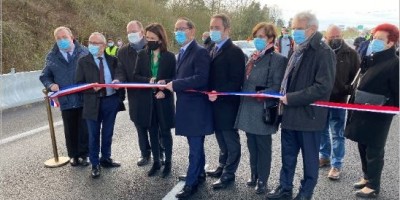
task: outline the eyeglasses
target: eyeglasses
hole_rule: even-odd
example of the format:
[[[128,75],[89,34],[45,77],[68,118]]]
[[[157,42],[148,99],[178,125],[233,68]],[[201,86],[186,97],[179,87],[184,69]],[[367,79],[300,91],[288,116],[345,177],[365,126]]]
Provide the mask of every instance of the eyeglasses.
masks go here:
[[[175,32],[180,31],[184,31],[192,28],[184,27],[178,27],[180,28],[175,28]]]

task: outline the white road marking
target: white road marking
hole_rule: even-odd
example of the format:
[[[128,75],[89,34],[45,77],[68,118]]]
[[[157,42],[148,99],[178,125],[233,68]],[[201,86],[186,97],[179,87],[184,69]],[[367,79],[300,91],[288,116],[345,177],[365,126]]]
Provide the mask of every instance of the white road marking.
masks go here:
[[[181,191],[185,184],[185,181],[179,181],[174,187],[162,200],[176,200],[178,199],[174,196],[179,192]],[[207,163],[205,166],[205,169],[206,171],[209,165]]]
[[[43,126],[29,131],[25,132],[0,140],[0,145],[6,144],[20,139],[28,136],[33,135],[35,134],[49,129],[49,128],[48,124],[47,126]],[[64,124],[63,123],[62,121],[58,121],[54,123],[54,127],[56,127]]]

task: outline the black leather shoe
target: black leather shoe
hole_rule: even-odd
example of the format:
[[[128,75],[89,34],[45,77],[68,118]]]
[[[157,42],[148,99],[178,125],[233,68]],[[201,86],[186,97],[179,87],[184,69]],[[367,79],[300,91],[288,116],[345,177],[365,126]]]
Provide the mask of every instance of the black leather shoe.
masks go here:
[[[195,193],[197,191],[197,187],[193,187],[186,185],[185,185],[183,189],[177,194],[176,195],[175,197],[179,199],[183,199],[188,197]]]
[[[212,188],[215,189],[221,189],[225,188],[231,183],[235,181],[235,177],[231,178],[225,177],[221,177],[221,178],[217,180],[217,181],[212,184]]]
[[[365,198],[377,198],[377,197],[379,193],[380,192],[378,192],[374,190],[372,192],[368,193],[365,193],[361,191],[363,190],[360,190],[358,191],[354,194],[358,197]]]
[[[252,187],[256,186],[258,177],[255,175],[253,173],[246,183],[247,186]]]
[[[304,196],[300,194],[299,194],[292,200],[311,200],[312,198],[312,196],[308,197]]]
[[[75,167],[76,166],[80,165],[79,164],[79,159],[77,158],[71,158],[70,161],[70,165]]]
[[[256,194],[263,194],[267,191],[266,190],[267,185],[265,181],[257,181],[256,187],[255,188]]]
[[[138,160],[137,164],[138,166],[142,166],[147,165],[150,159],[150,156],[146,157],[142,157]]]
[[[106,168],[119,167],[121,166],[120,162],[116,161],[112,160],[114,159],[109,158],[107,159],[102,159],[100,162],[100,164],[101,166]]]
[[[267,198],[266,198],[267,200],[276,199],[281,199],[279,200],[288,199],[292,199],[292,190],[285,190],[280,186],[277,187],[277,188],[273,190],[269,193],[267,194]]]
[[[100,166],[98,165],[94,166],[92,166],[91,175],[92,178],[98,178],[100,175]]]
[[[205,173],[201,173],[198,178],[198,183],[201,184],[205,182],[206,180],[206,175]],[[186,181],[186,175],[179,175],[178,178],[179,181]]]
[[[165,162],[163,171],[161,177],[164,178],[168,176],[169,175],[171,171],[171,167],[172,163],[167,161],[168,162]]]
[[[151,176],[155,175],[155,174],[159,169],[160,171],[161,166],[160,162],[154,162],[150,170],[149,170],[147,175],[150,177]]]
[[[206,172],[207,176],[208,176],[212,177],[217,178],[221,177],[223,170],[223,168],[222,167],[218,167],[218,168],[212,171],[208,171]]]
[[[88,166],[90,163],[88,157],[81,157],[80,160],[80,165],[83,166]]]

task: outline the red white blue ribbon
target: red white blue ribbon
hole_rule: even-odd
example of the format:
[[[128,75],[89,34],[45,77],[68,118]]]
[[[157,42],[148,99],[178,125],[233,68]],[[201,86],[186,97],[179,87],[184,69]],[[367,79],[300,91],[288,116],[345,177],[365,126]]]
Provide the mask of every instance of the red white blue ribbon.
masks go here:
[[[120,88],[136,89],[157,88],[164,88],[167,86],[164,84],[136,83],[123,83],[107,84],[103,84],[91,83],[77,86],[66,89],[61,90],[50,95],[49,96],[50,100],[56,98],[70,94],[76,93],[96,87],[109,87],[117,89]],[[378,113],[395,114],[400,114],[400,107],[386,106],[369,105],[357,104],[339,103],[323,101],[318,101],[311,104],[311,105],[321,107],[341,109],[360,111],[374,112]],[[283,96],[281,94],[273,93],[257,93],[235,92],[209,92],[193,90],[188,90],[188,92],[197,92],[205,94],[226,95],[230,95],[250,97],[257,98],[279,98]]]

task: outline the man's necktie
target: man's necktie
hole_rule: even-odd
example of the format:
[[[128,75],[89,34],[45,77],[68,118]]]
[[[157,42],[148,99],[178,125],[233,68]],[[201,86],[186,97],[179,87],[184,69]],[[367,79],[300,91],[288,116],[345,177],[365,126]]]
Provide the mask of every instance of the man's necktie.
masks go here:
[[[102,57],[98,57],[99,61],[99,82],[100,84],[104,84],[105,83],[104,72],[103,58]],[[106,95],[106,91],[104,88],[100,90],[100,92],[101,96],[105,96]]]
[[[181,48],[179,52],[178,59],[178,63],[180,63],[183,57],[184,51],[185,50]]]
[[[73,58],[72,54],[71,56],[72,52],[70,53],[71,52],[67,52],[67,58],[69,63],[72,62]]]
[[[212,58],[215,58],[218,52],[218,46],[215,46],[213,50],[212,51]]]

